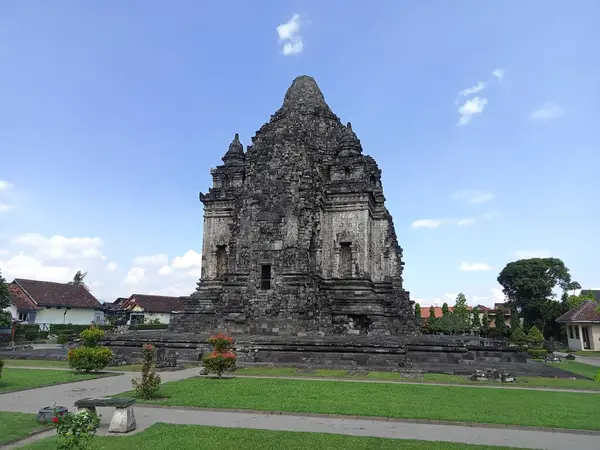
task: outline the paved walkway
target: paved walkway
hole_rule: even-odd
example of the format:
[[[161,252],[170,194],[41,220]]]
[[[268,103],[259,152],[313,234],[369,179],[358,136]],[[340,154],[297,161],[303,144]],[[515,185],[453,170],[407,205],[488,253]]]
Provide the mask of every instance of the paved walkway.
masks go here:
[[[510,446],[524,448],[558,450],[572,447],[581,450],[597,450],[600,446],[600,434],[527,430],[502,427],[494,428],[473,424],[473,426],[359,419],[329,418],[311,416],[212,411],[195,409],[179,409],[136,406],[135,411],[139,432],[157,422],[180,424],[219,426],[290,431],[320,432],[401,439],[438,440],[450,442]],[[5,411],[36,413],[40,407],[53,404],[65,406],[72,410],[75,400],[87,397],[102,397],[117,394],[131,389],[131,380],[138,373],[127,373],[119,376],[28,390],[0,395],[0,410]],[[198,369],[194,368],[175,372],[161,372],[162,381],[174,381],[196,376]],[[101,408],[103,426],[99,431],[100,435],[107,434],[107,427],[113,410]],[[51,431],[13,445],[6,448],[17,448],[35,440],[55,434]]]
[[[575,361],[598,367],[600,367],[600,357],[592,357],[582,356],[576,355],[576,357]],[[554,352],[558,355],[562,357],[566,357],[567,353],[558,352]]]
[[[279,415],[152,408],[135,407],[135,412],[138,428],[135,432],[140,432],[156,422],[163,422],[175,424],[200,425],[285,431],[331,433],[358,436],[366,436],[399,439],[435,440],[471,444],[504,446],[533,449],[560,450],[575,448],[579,450],[598,450],[600,446],[600,435],[513,429],[454,425],[444,425],[374,420],[311,417],[296,415]],[[112,411],[100,409],[103,423],[98,435],[106,435]],[[17,448],[38,439],[54,435],[54,430],[10,446],[6,448]]]

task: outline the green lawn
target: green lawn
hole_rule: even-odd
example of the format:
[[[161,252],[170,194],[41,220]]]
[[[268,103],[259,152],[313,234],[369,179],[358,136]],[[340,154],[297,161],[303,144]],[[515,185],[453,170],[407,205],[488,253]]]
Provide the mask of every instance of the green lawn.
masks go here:
[[[390,439],[367,437],[360,437],[320,433],[292,432],[211,427],[188,425],[172,425],[159,423],[138,434],[130,436],[108,437],[96,437],[92,440],[91,450],[129,450],[130,448],[161,449],[195,450],[200,448],[204,450],[222,450],[226,449],[247,450],[298,450],[315,449],[338,450],[396,450],[400,448],[404,450],[509,450],[508,447],[487,446],[440,442]],[[29,450],[46,450],[53,447],[54,439],[46,439],[22,448]]]
[[[307,412],[399,418],[425,419],[580,429],[600,430],[600,423],[597,419],[597,413],[600,409],[600,395],[595,394],[503,389],[483,389],[471,387],[449,387],[431,385],[382,383],[345,383],[333,381],[238,378],[218,379],[198,377],[163,384],[156,397],[148,402],[161,405],[270,411]],[[131,392],[119,395],[131,396]]]
[[[106,376],[106,374],[78,374],[70,371],[48,370],[41,370],[18,368],[4,367],[0,381],[0,393],[35,388],[60,383],[81,381]]]
[[[575,380],[555,378],[529,377],[517,377],[517,382],[510,384],[500,384],[496,382],[484,382],[472,381],[466,376],[431,373],[425,373],[422,378],[411,379],[402,377],[396,372],[370,372],[367,376],[349,375],[343,370],[318,369],[308,372],[298,371],[294,368],[286,367],[281,368],[261,367],[250,367],[238,370],[238,375],[251,375],[289,377],[317,377],[332,378],[378,380],[387,381],[433,383],[476,385],[486,384],[504,388],[519,387],[538,387],[568,389],[600,390],[600,383],[590,380]]]
[[[10,359],[5,359],[5,367],[29,367],[52,368],[70,369],[68,361],[37,360]],[[136,372],[141,371],[141,363],[139,364],[133,364],[117,366],[108,366],[105,370],[131,371]],[[198,367],[200,363],[184,363],[184,367]]]
[[[37,423],[34,414],[30,414],[6,412],[0,412],[0,445],[27,437],[32,432],[46,427],[48,425],[42,425]]]
[[[563,360],[562,362],[558,363],[544,363],[550,366],[557,367],[563,370],[567,371],[587,377],[593,380],[595,378],[596,374],[600,368],[598,367],[576,361]]]
[[[581,356],[596,357],[600,357],[600,351],[578,351],[574,353],[576,354],[574,355]]]

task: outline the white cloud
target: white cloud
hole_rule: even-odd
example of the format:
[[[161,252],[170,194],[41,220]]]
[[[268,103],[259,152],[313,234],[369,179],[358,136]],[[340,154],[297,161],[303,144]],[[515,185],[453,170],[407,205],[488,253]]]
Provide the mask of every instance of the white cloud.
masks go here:
[[[464,226],[473,225],[476,221],[476,219],[474,218],[467,218],[465,219],[461,219],[455,222],[459,226]]]
[[[453,198],[462,201],[473,204],[485,203],[493,199],[496,196],[492,193],[484,191],[470,190],[461,190],[452,194]]]
[[[5,180],[0,180],[0,192],[9,190],[10,189],[14,188],[14,184],[11,183]]]
[[[12,241],[13,244],[32,249],[34,256],[39,259],[65,260],[88,259],[98,258],[104,260],[106,259],[100,249],[103,243],[99,237],[76,237],[68,238],[63,236],[57,235],[48,238],[38,233],[26,233],[15,237]]]
[[[146,270],[143,268],[138,267],[134,267],[129,270],[129,271],[124,281],[125,283],[130,284],[139,284],[145,278],[145,274]]]
[[[117,269],[117,265],[116,262],[112,261],[108,263],[106,267],[107,271],[112,272],[113,272]]]
[[[457,121],[457,126],[464,126],[471,122],[473,116],[477,115],[482,113],[484,109],[488,102],[486,98],[475,97],[466,101],[463,105],[458,108],[458,112],[461,116],[458,122]]]
[[[467,96],[478,93],[486,87],[486,85],[483,81],[479,81],[478,83],[471,87],[464,89],[458,93],[461,96]]]
[[[173,271],[172,267],[168,265],[165,265],[161,267],[158,272],[161,275],[170,275]]]
[[[415,221],[411,224],[411,228],[417,229],[418,228],[436,228],[443,224],[445,220],[439,219],[420,219]]]
[[[161,266],[167,264],[169,259],[167,255],[162,253],[152,255],[148,256],[139,256],[135,258],[133,264],[136,266],[145,266],[150,265],[154,266],[157,265]]]
[[[504,294],[502,290],[497,288],[492,288],[491,290],[494,297],[497,302],[504,302],[506,299]]]
[[[303,41],[300,33],[301,23],[299,14],[294,14],[290,20],[284,24],[278,25],[276,29],[279,37],[279,42],[282,46],[282,52],[285,56],[297,54],[301,53],[303,50]]]
[[[547,258],[551,257],[551,253],[550,249],[544,249],[522,250],[517,250],[515,253],[516,258],[519,259],[542,258]]]
[[[181,269],[200,268],[202,263],[202,256],[198,253],[193,250],[188,250],[182,257],[178,256],[173,259],[172,263],[172,267],[176,269]]]
[[[500,68],[499,69],[495,69],[492,73],[492,75],[498,79],[500,81],[504,78],[505,72],[505,70]]]
[[[0,201],[0,213],[4,213],[10,211],[12,208],[12,206],[6,203]]]
[[[458,268],[462,271],[487,271],[491,270],[491,266],[485,263],[472,263],[462,262],[461,266]]]
[[[549,120],[559,118],[565,116],[566,112],[563,108],[556,104],[552,102],[547,102],[533,112],[531,114],[530,118],[533,120]]]
[[[10,281],[15,278],[35,279],[59,282],[67,282],[71,280],[78,269],[75,267],[64,265],[56,265],[48,264],[33,257],[20,252],[5,260],[0,260],[0,267],[5,278]]]

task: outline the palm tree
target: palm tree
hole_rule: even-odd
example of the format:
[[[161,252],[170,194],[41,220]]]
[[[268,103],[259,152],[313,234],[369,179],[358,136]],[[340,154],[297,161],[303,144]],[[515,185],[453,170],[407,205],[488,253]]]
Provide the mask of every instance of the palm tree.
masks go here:
[[[82,286],[87,290],[89,290],[89,288],[84,281],[85,276],[86,278],[87,272],[83,272],[79,269],[75,275],[74,275],[73,279],[69,284],[78,286]]]

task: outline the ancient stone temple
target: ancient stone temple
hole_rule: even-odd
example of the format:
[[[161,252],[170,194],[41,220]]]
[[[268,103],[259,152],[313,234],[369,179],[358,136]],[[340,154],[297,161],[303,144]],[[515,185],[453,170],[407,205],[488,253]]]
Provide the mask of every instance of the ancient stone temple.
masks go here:
[[[295,79],[285,95],[283,105],[256,134],[245,152],[237,133],[222,159],[223,164],[211,170],[213,187],[199,197],[204,206],[204,230],[202,256],[202,274],[196,292],[185,300],[185,310],[176,316],[172,323],[172,332],[206,332],[223,331],[233,334],[294,336],[365,335],[406,335],[418,332],[408,292],[403,288],[402,250],[398,243],[392,218],[385,206],[380,170],[373,158],[364,154],[361,144],[350,124],[344,125],[328,106],[315,80],[307,75]]]

